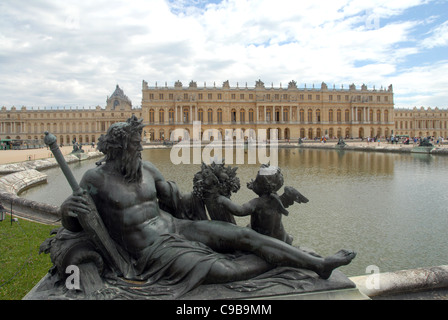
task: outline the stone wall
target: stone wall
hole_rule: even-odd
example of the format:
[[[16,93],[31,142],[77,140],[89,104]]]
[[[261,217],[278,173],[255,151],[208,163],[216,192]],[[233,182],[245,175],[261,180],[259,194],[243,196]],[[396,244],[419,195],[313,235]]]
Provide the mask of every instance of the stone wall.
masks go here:
[[[12,164],[0,165],[0,175],[5,175],[0,178],[0,202],[8,211],[12,207],[13,212],[33,220],[40,221],[57,221],[60,219],[59,208],[60,207],[22,198],[18,196],[22,191],[37,184],[46,183],[47,175],[39,171],[53,167],[58,166],[57,161],[53,158],[40,160]],[[66,162],[70,163],[97,157],[104,155],[99,152],[90,152],[85,154],[81,157],[71,154],[64,157]]]

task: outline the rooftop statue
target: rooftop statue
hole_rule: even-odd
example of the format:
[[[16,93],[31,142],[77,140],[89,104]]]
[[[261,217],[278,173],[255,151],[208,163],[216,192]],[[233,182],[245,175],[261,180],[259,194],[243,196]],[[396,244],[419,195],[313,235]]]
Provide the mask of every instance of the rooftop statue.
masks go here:
[[[336,268],[350,263],[356,254],[352,251],[342,250],[328,257],[321,257],[249,228],[222,221],[209,220],[204,213],[206,205],[196,192],[182,194],[174,182],[166,181],[160,171],[150,162],[141,160],[143,123],[134,116],[125,122],[113,124],[99,140],[97,149],[106,155],[95,167],[87,171],[78,185],[58,154],[58,147],[51,135],[46,132],[46,142],[54,153],[74,192],[61,205],[62,226],[53,237],[46,240],[40,247],[43,252],[50,253],[53,264],[50,274],[59,279],[67,279],[66,268],[71,265],[81,266],[85,264],[94,265],[98,276],[91,276],[90,290],[83,290],[91,298],[129,298],[131,289],[137,287],[140,298],[161,297],[177,298],[200,286],[210,284],[227,284],[256,278],[271,271],[287,268],[296,274],[299,269],[314,274],[313,279],[328,279]],[[231,206],[230,193],[237,191],[239,184],[235,176],[236,168],[221,171],[229,176],[232,186],[228,189],[214,190],[228,200],[226,205]],[[283,196],[277,196],[274,189],[268,194],[275,200],[273,206],[285,215]],[[254,215],[259,208],[254,202],[249,202],[245,205]],[[290,200],[301,198],[295,191],[291,191]],[[251,185],[257,194],[257,178]],[[214,173],[210,172],[208,178],[215,179]],[[55,284],[64,282],[58,279]]]

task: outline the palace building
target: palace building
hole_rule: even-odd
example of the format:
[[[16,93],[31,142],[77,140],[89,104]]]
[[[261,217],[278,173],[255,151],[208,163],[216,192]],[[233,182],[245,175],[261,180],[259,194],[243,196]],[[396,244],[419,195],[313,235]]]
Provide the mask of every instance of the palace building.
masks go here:
[[[101,134],[105,134],[110,125],[116,122],[124,121],[134,114],[138,117],[142,118],[142,112],[141,108],[133,109],[130,99],[126,96],[121,88],[117,85],[115,90],[111,96],[107,97],[105,109],[98,106],[94,109],[74,108],[67,109],[51,108],[45,108],[29,109],[25,106],[20,108],[12,107],[10,111],[3,107],[0,112],[0,138],[4,143],[12,141],[16,144],[21,146],[28,145],[34,146],[43,144],[44,132],[48,131],[56,136],[59,144],[70,144],[74,141],[83,144],[96,143]]]
[[[426,137],[431,136],[437,138],[439,137],[448,138],[448,109],[438,109],[437,107],[433,109],[429,107],[426,109],[422,107],[419,108],[415,107],[412,109],[395,109],[394,113],[395,127],[396,135],[403,135],[411,137]]]
[[[319,88],[298,88],[296,81],[290,81],[286,87],[265,86],[259,79],[253,87],[237,84],[232,88],[227,80],[220,86],[206,84],[199,86],[193,80],[185,87],[179,80],[172,86],[149,86],[146,81],[142,81],[142,96],[141,107],[133,108],[130,100],[118,85],[112,95],[106,99],[106,107],[86,108],[42,108],[12,107],[9,111],[3,106],[0,111],[0,141],[27,147],[42,145],[45,130],[53,133],[61,144],[70,144],[74,141],[84,144],[96,143],[101,134],[104,134],[110,125],[116,122],[124,121],[134,114],[145,122],[143,138],[145,142],[169,140],[173,133],[173,140],[186,139],[211,140],[211,132],[220,132],[223,138],[230,129],[234,139],[246,139],[253,133],[257,134],[259,129],[264,129],[269,140],[270,129],[277,129],[277,137],[281,140],[287,139],[296,140],[300,138],[313,139],[325,137],[330,138],[361,138],[372,137],[387,138],[391,135],[448,137],[448,110],[435,108],[394,109],[393,90],[391,84],[388,88],[368,89],[365,84],[358,88],[353,84],[346,88],[330,88],[323,82]],[[200,137],[193,137],[193,126],[200,124]]]
[[[385,137],[392,135],[395,127],[393,93],[392,87],[368,90],[366,84],[357,89],[353,83],[347,88],[330,88],[323,82],[319,88],[298,88],[296,81],[291,81],[286,88],[278,87],[266,87],[262,81],[257,80],[254,87],[242,86],[230,87],[228,80],[220,86],[213,85],[200,87],[193,80],[186,87],[179,80],[172,86],[159,86],[149,87],[145,80],[142,85],[142,109],[144,121],[148,126],[144,129],[149,135],[150,140],[161,140],[169,138],[174,129],[184,129],[191,137],[193,122],[198,121],[201,125],[201,134],[217,129],[224,136],[226,129],[240,129],[244,133],[248,129],[268,129],[277,129],[279,140],[304,138],[311,139],[325,137],[329,138]],[[208,140],[208,137],[201,136],[200,139]]]

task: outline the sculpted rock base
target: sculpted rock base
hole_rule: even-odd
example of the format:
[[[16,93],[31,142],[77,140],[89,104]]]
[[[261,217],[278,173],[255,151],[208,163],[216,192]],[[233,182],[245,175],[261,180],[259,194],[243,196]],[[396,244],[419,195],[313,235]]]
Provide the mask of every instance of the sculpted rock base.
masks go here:
[[[357,290],[354,283],[338,270],[334,271],[329,279],[323,280],[310,270],[285,267],[278,267],[250,280],[233,282],[224,284],[204,284],[199,286],[182,296],[174,299],[178,300],[211,300],[234,299],[322,299],[335,299],[342,294],[342,299],[353,297],[357,299],[365,299]],[[117,277],[98,277],[97,269],[94,263],[79,266],[80,284],[82,290],[70,289],[66,287],[73,287],[74,283],[70,278],[68,283],[57,274],[48,274],[25,296],[24,300],[69,300],[73,299],[80,300],[170,300],[175,298],[168,290],[161,295],[159,291],[153,292],[153,287],[145,282],[125,280]]]

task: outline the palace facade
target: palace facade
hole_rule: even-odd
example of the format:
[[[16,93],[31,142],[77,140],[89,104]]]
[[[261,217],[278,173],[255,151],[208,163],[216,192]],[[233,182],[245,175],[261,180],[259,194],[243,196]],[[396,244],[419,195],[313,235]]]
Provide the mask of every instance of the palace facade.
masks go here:
[[[268,87],[259,79],[253,87],[236,85],[232,88],[227,80],[220,86],[203,84],[200,88],[193,80],[185,87],[179,80],[172,86],[149,86],[146,81],[142,81],[142,99],[141,108],[133,108],[130,100],[118,85],[112,95],[106,99],[106,106],[92,109],[69,108],[71,109],[13,107],[9,110],[2,106],[0,113],[0,139],[20,141],[26,144],[42,145],[45,130],[53,133],[61,144],[70,144],[74,141],[81,143],[96,143],[101,134],[104,134],[110,125],[116,122],[124,121],[134,114],[139,118],[143,118],[146,125],[143,139],[147,142],[169,140],[173,134],[173,140],[186,139],[210,140],[213,133],[220,132],[223,138],[230,131],[235,139],[244,139],[258,133],[258,129],[264,129],[269,140],[270,129],[278,129],[278,140],[287,139],[296,140],[300,138],[312,139],[324,137],[331,138],[357,138],[374,137],[387,138],[393,135],[407,135],[411,137],[433,136],[446,138],[448,134],[448,110],[435,108],[394,109],[393,90],[391,84],[388,88],[368,89],[365,84],[358,88],[353,84],[346,88],[330,88],[323,82],[319,88],[298,88],[295,81],[290,81],[286,88],[272,86]],[[194,124],[200,124],[199,137],[194,137]]]
[[[161,140],[169,138],[174,129],[182,129],[189,134],[185,137],[174,138],[198,138],[206,140],[210,137],[202,136],[212,131],[208,129],[217,129],[224,137],[226,129],[235,130],[240,128],[245,137],[250,130],[267,129],[269,139],[270,129],[278,129],[278,139],[293,139],[304,138],[311,139],[325,137],[333,138],[381,137],[389,137],[395,128],[393,93],[392,87],[368,90],[366,84],[357,89],[354,84],[345,89],[330,88],[323,82],[319,88],[298,88],[295,81],[291,81],[286,88],[278,87],[266,87],[262,81],[257,80],[254,87],[242,86],[230,87],[228,80],[218,87],[216,85],[199,87],[193,80],[186,87],[178,80],[172,88],[166,85],[150,87],[145,80],[142,85],[142,110],[147,132],[151,140]],[[201,137],[192,137],[194,121],[201,123]],[[240,136],[236,139],[244,138]]]
[[[43,145],[44,131],[48,131],[56,136],[59,144],[70,144],[74,141],[84,144],[93,142],[96,143],[101,134],[105,134],[110,125],[116,122],[124,121],[134,114],[138,117],[142,118],[142,112],[141,108],[133,109],[131,101],[124,93],[122,89],[117,85],[115,90],[111,96],[107,97],[105,109],[98,106],[94,109],[75,108],[65,109],[51,108],[37,109],[22,107],[19,109],[13,106],[10,111],[3,107],[0,112],[0,137],[3,141],[14,140],[18,143],[22,144]]]
[[[437,107],[433,109],[429,107],[427,108],[420,107],[420,108],[415,107],[412,109],[395,109],[394,114],[395,126],[396,130],[395,131],[397,135],[406,135],[410,137],[426,137],[431,136],[435,138],[441,137],[448,138],[448,109],[438,109]]]

